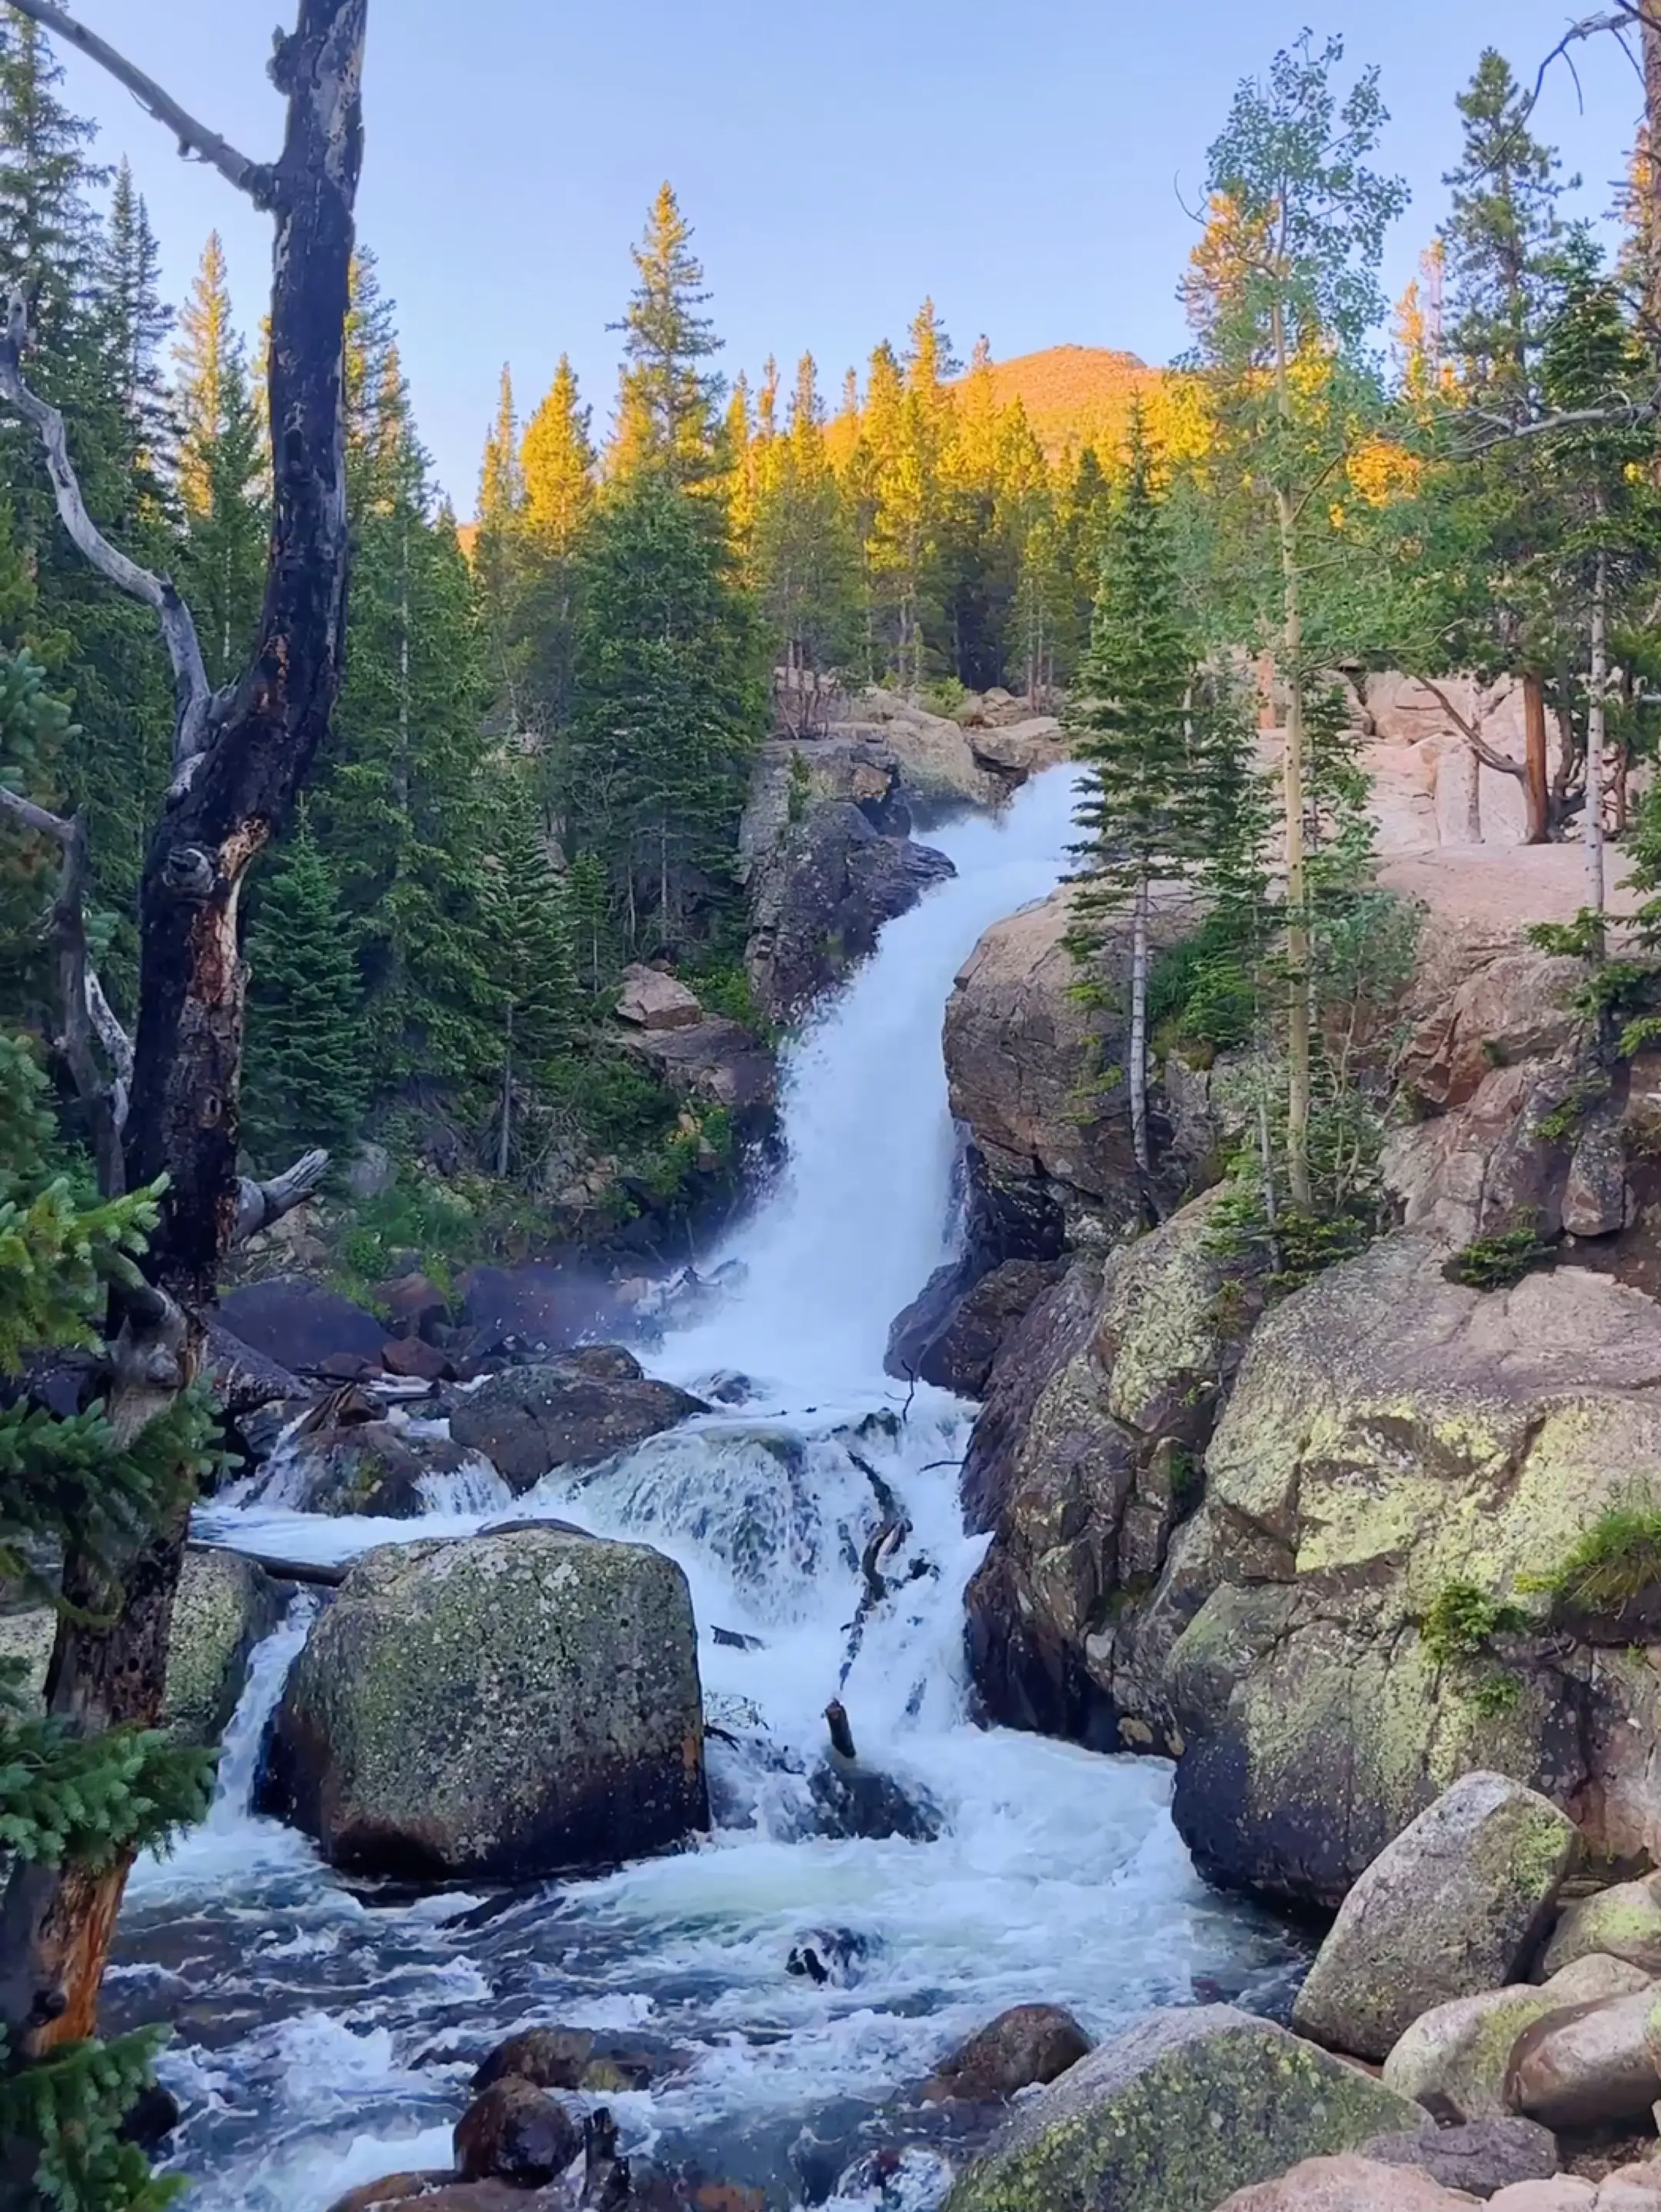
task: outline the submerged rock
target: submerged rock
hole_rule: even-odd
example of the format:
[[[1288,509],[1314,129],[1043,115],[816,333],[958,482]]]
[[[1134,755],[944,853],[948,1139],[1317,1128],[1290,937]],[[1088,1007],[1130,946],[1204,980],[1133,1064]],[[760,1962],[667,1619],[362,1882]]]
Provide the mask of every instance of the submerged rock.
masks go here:
[[[694,1623],[684,1576],[676,1564],[651,1549],[543,1530],[385,1547],[361,1557],[310,1635],[281,1702],[261,1801],[317,1837],[333,1864],[423,1880],[476,1876],[514,1880],[664,1849],[705,1823],[706,1814]]]
[[[574,1351],[549,1364],[514,1368],[492,1377],[456,1401],[449,1422],[452,1442],[488,1458],[516,1492],[526,1490],[552,1469],[595,1466],[697,1413],[710,1410],[703,1402],[672,1385],[649,1378],[632,1355],[618,1346],[597,1346]]]
[[[983,2156],[962,2172],[948,2199],[947,2212],[1211,2212],[1232,2191],[1283,2172],[1303,2159],[1343,2150],[1379,2134],[1409,2128],[1423,2118],[1417,2108],[1354,2069],[1281,2029],[1226,2006],[1150,2012],[1016,2111]]]
[[[1579,1850],[1579,1834],[1566,1816],[1541,1796],[1494,1773],[1465,1775],[1407,1827],[1372,1863],[1348,1894],[1295,2002],[1292,2021],[1298,2031],[1332,2047],[1383,2061],[1412,2023],[1432,2007],[1513,1982],[1533,1954]]]
[[[510,2075],[497,2081],[477,2095],[459,2120],[453,2133],[457,2172],[464,2181],[500,2178],[523,2188],[535,2188],[549,2182],[572,2163],[582,2147],[582,2132],[574,2118],[554,2098],[523,2077]]]

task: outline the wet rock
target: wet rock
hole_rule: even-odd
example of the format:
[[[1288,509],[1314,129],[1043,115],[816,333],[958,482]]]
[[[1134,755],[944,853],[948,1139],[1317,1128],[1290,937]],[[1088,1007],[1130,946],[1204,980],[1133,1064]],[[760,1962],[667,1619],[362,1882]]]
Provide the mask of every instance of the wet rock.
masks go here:
[[[613,1287],[581,1255],[504,1266],[476,1266],[465,1270],[459,1279],[461,1322],[472,1333],[475,1354],[481,1357],[494,1352],[509,1338],[561,1352],[584,1336],[620,1328],[626,1319]]]
[[[394,1338],[383,1345],[379,1363],[385,1372],[403,1378],[434,1382],[453,1379],[456,1370],[451,1355],[420,1337]]]
[[[293,1373],[318,1372],[331,1355],[353,1358],[377,1367],[386,1331],[375,1316],[326,1287],[306,1278],[275,1277],[233,1290],[221,1301],[217,1315],[223,1326],[253,1351]]]
[[[938,1271],[918,1298],[896,1318],[890,1331],[885,1363],[888,1372],[899,1377],[914,1378],[973,1399],[983,1395],[1000,1348],[1042,1294],[1059,1279],[1065,1268],[1063,1262],[1011,1258],[965,1286],[961,1262]]]
[[[991,1718],[1070,1736],[1105,1749],[1178,1747],[1161,1676],[1161,1657],[1199,1601],[1150,1619],[1146,1602],[1181,1522],[1199,1502],[1202,1454],[1260,1301],[1246,1266],[1217,1254],[1210,1223],[1217,1196],[1208,1194],[1099,1266],[1083,1259],[1038,1301],[1005,1343],[971,1440],[961,1482],[968,1526],[993,1539],[965,1600],[973,1679]]]
[[[857,1931],[845,1929],[818,1929],[791,1947],[785,1967],[789,1975],[820,1984],[847,1987],[858,1984],[870,1947],[867,1938]]]
[[[181,1570],[169,1642],[162,1717],[164,1724],[184,1741],[203,1745],[218,1744],[233,1715],[246,1678],[252,1650],[276,1627],[282,1608],[275,1585],[261,1568],[236,1553],[203,1547],[187,1550]],[[58,1618],[50,1607],[21,1612],[0,1614],[0,1656],[22,1658],[29,1663],[26,1686],[35,1697],[42,1695]]]
[[[373,1297],[399,1334],[426,1336],[429,1329],[447,1322],[451,1301],[425,1273],[415,1267],[376,1285]]]
[[[516,1368],[492,1377],[457,1401],[450,1420],[452,1439],[459,1446],[483,1454],[518,1492],[530,1487],[553,1468],[592,1467],[708,1407],[673,1385],[648,1378],[632,1356],[616,1347],[591,1347],[547,1364]]]
[[[220,1321],[209,1322],[206,1345],[206,1377],[215,1406],[238,1420],[263,1407],[299,1400],[306,1396],[305,1385],[286,1367],[245,1343]]]
[[[494,2082],[475,2099],[455,2127],[454,2148],[457,2172],[464,2181],[499,2179],[528,2189],[548,2184],[573,2162],[583,2146],[579,2124],[557,2100],[521,2076],[509,2075]]]
[[[1586,1898],[1572,1902],[1564,1909],[1542,1960],[1543,1972],[1549,1976],[1578,1960],[1600,1954],[1623,1960],[1652,1976],[1661,1974],[1661,1877],[1652,1875],[1644,1880],[1619,1884]]]
[[[819,1816],[819,1833],[831,1837],[882,1840],[893,1838],[918,1842],[935,1841],[942,1832],[943,1821],[938,1809],[921,1790],[905,1787],[890,1776],[858,1765],[851,1766],[828,1760],[815,1766],[809,1777],[809,1790]]]
[[[1296,2030],[1332,2047],[1382,2061],[1412,2023],[1431,2007],[1514,1981],[1537,1945],[1578,1854],[1579,1837],[1572,1823],[1546,1799],[1498,1774],[1474,1773],[1462,1778],[1381,1852],[1350,1890],[1298,1996],[1292,2018]]]
[[[456,1474],[467,1462],[467,1453],[444,1437],[411,1435],[406,1427],[383,1418],[381,1406],[369,1400],[370,1419],[330,1420],[305,1437],[296,1436],[286,1464],[273,1465],[250,1489],[250,1502],[258,1503],[270,1492],[297,1510],[332,1516],[360,1515],[398,1519],[417,1518],[430,1509],[422,1485],[427,1478]]]
[[[1239,2191],[1224,2200],[1215,2212],[1461,2212],[1476,2201],[1470,2196],[1451,2193],[1425,2172],[1377,2160],[1361,2154],[1303,2160],[1282,2176]]]
[[[751,933],[744,957],[755,1003],[773,1021],[791,1021],[874,950],[882,926],[913,906],[926,890],[955,872],[947,856],[905,837],[884,835],[852,800],[812,801],[801,819],[788,825],[775,846],[758,860],[749,876]]]
[[[613,2044],[612,2040],[585,2029],[535,2028],[507,2039],[490,2053],[476,2073],[471,2087],[476,2096],[498,2081],[516,2078],[542,2089],[561,2089],[603,2096],[647,2088],[660,2068],[651,2054]]]
[[[1360,2156],[1376,2163],[1416,2168],[1444,2187],[1481,2199],[1489,2198],[1500,2190],[1519,2183],[1550,2179],[1558,2171],[1557,2145],[1551,2131],[1534,2122],[1515,2117],[1496,2117],[1476,2124],[1409,2131],[1376,2138],[1361,2147]]]
[[[672,1561],[641,1546],[585,1540],[544,1530],[379,1548],[360,1558],[310,1635],[280,1705],[261,1802],[318,1838],[332,1864],[417,1879],[468,1877],[523,1880],[574,1866],[605,1863],[671,1845],[706,1820],[695,1632],[686,1579]]]
[[[704,1019],[704,1009],[694,992],[671,975],[648,966],[635,963],[623,970],[615,1011],[620,1020],[651,1032],[694,1027]]]
[[[952,2053],[924,2085],[921,2094],[924,2102],[1005,2100],[1024,2088],[1052,2081],[1090,2052],[1093,2044],[1070,2013],[1059,2007],[1031,2003],[1004,2011]]]
[[[961,2174],[948,2201],[948,2212],[1211,2212],[1230,2192],[1285,2171],[1306,2158],[1338,2152],[1379,2134],[1413,2127],[1422,2117],[1414,2106],[1357,2070],[1282,2030],[1226,2006],[1150,2012],[1017,2109],[986,2151]]]
[[[1525,2030],[1512,2050],[1505,2092],[1509,2106],[1557,2131],[1646,2118],[1661,2092],[1656,2058],[1647,2035],[1656,2006],[1655,1992],[1646,1990],[1631,1996],[1574,2007],[1547,2014]]]
[[[120,2141],[136,2144],[149,2153],[156,2154],[178,2128],[183,2113],[178,2100],[166,2087],[154,2081],[145,2085],[124,2115],[117,2132]]]
[[[1163,1676],[1184,1743],[1173,1804],[1177,1826],[1209,1879],[1336,1909],[1364,1868],[1456,1777],[1474,1766],[1500,1772],[1585,1812],[1593,1849],[1617,1856],[1661,1842],[1661,1794],[1646,1749],[1656,1732],[1656,1680],[1647,1669],[1612,1668],[1566,1637],[1500,1632],[1467,1654],[1441,1654],[1420,1634],[1426,1617],[1452,1585],[1464,1585],[1499,1607],[1516,1599],[1519,1580],[1556,1564],[1606,1509],[1629,1495],[1635,1469],[1661,1468],[1661,1308],[1643,1295],[1578,1267],[1529,1276],[1510,1291],[1482,1293],[1445,1280],[1446,1249],[1428,1237],[1393,1234],[1282,1302],[1257,1326],[1206,1455],[1204,1500],[1152,1606],[1186,1615]]]

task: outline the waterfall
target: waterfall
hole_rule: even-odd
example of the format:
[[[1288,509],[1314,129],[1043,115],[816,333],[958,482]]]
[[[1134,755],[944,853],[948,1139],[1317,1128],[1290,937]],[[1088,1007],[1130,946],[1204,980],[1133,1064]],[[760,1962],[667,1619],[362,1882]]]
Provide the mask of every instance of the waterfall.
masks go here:
[[[630,2143],[795,2201],[875,2201],[862,2161],[872,2142],[906,2145],[906,2204],[927,2212],[943,2174],[929,2110],[883,2105],[1006,2004],[1058,2001],[1100,2031],[1149,2003],[1247,1991],[1285,1957],[1278,1933],[1201,1889],[1169,1824],[1163,1767],[971,1724],[962,1655],[962,1592],[985,1548],[962,1531],[956,1486],[973,1409],[939,1392],[899,1387],[882,1370],[888,1325],[950,1249],[955,1144],[941,1046],[941,1015],[955,975],[988,924],[1048,891],[1065,869],[1073,783],[1060,769],[1036,780],[997,818],[967,817],[937,834],[959,872],[885,930],[876,952],[789,1049],[782,1097],[787,1165],[776,1188],[723,1248],[730,1294],[646,1356],[659,1372],[693,1387],[720,1369],[745,1373],[755,1393],[739,1410],[702,1416],[597,1470],[547,1477],[512,1508],[658,1546],[684,1566],[697,1611],[717,1827],[700,1847],[518,1898],[438,1897],[371,1905],[336,1881],[301,1840],[246,1810],[258,1738],[307,1619],[296,1608],[258,1655],[207,1827],[135,1882],[121,1970],[169,2002],[208,2007],[216,2027],[166,2062],[190,2109],[178,2156],[200,2212],[320,2212],[355,2181],[442,2160],[474,2061],[494,2038],[538,2020],[624,2032],[684,2056],[654,2090],[612,2100]],[[410,1522],[324,1519],[245,1491],[203,1509],[204,1527],[276,1555],[340,1559],[373,1544],[470,1533],[501,1513],[488,1476],[429,1485],[429,1512]],[[871,1839],[839,1829],[814,1794],[828,1698],[841,1695],[864,1758],[931,1815],[935,1840]],[[898,1520],[874,1606],[860,1566],[872,1534]],[[789,1972],[793,1948],[821,1942],[839,1962],[828,1983]]]

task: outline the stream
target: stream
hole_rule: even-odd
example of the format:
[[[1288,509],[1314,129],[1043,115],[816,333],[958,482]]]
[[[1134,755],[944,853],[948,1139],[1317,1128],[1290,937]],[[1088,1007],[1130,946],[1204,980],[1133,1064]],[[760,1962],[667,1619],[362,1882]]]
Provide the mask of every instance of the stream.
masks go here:
[[[256,1655],[206,1824],[133,1874],[106,2006],[110,2027],[163,2016],[176,2027],[161,2072],[186,2112],[169,2151],[197,2212],[323,2212],[343,2190],[393,2170],[445,2166],[474,2064],[500,2036],[535,2023],[603,2028],[684,2062],[653,2089],[608,2097],[628,2149],[766,2190],[772,2204],[862,2203],[925,2212],[942,2193],[941,2114],[914,2104],[915,2087],[954,2043],[1013,2002],[1064,2002],[1097,2034],[1151,2005],[1226,1996],[1267,2002],[1291,1970],[1294,1942],[1269,1918],[1203,1888],[1168,1821],[1168,1769],[969,1723],[961,1599],[985,1543],[962,1534],[955,1486],[973,1410],[944,1394],[897,1386],[882,1370],[888,1324],[952,1248],[955,1148],[939,1039],[952,978],[987,925],[1051,890],[1067,866],[1073,778],[1060,769],[1035,780],[996,818],[971,815],[931,834],[960,872],[885,930],[876,953],[791,1048],[785,1076],[785,1166],[767,1197],[707,1262],[737,1261],[725,1298],[640,1354],[652,1370],[694,1389],[720,1370],[743,1373],[754,1393],[740,1411],[701,1418],[585,1476],[549,1478],[511,1507],[651,1542],[682,1563],[694,1592],[708,1717],[715,1830],[696,1847],[579,1881],[426,1894],[343,1881],[297,1833],[249,1811],[263,1733],[318,1601],[303,1594]],[[198,1512],[198,1534],[289,1558],[338,1560],[375,1544],[476,1530],[511,1502],[484,1470],[433,1485],[431,1512],[415,1522],[321,1518],[232,1491]],[[930,1844],[827,1836],[806,1784],[839,1684],[864,1758],[937,1809],[942,1832]],[[882,1518],[880,1487],[899,1500],[911,1528],[851,1660],[864,1548]],[[833,1962],[825,1982],[787,1969],[804,1942]],[[861,2160],[884,2144],[904,2154],[876,2181]]]

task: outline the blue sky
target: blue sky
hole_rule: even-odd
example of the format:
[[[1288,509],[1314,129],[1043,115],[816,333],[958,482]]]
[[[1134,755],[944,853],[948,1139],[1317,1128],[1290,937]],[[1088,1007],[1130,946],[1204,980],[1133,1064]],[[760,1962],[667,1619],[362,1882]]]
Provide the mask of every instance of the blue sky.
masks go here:
[[[1302,26],[1343,33],[1352,60],[1379,62],[1392,119],[1385,153],[1415,191],[1385,270],[1392,295],[1405,283],[1445,204],[1440,180],[1458,145],[1453,98],[1485,43],[1497,43],[1530,77],[1571,19],[1560,0],[845,0],[809,7],[797,0],[372,0],[361,234],[375,246],[398,317],[420,424],[446,486],[467,513],[500,363],[511,360],[523,405],[534,403],[567,349],[603,424],[614,390],[617,317],[631,280],[627,251],[658,182],[670,177],[698,232],[729,373],[812,349],[827,390],[931,294],[962,354],[984,331],[1000,358],[1071,340],[1168,358],[1185,340],[1173,290],[1193,234],[1178,194],[1193,201],[1234,85]],[[79,12],[251,155],[275,152],[282,118],[262,71],[282,0],[79,0]],[[210,227],[226,238],[239,317],[254,321],[268,281],[266,227],[215,174],[180,163],[161,132],[77,55],[68,55],[69,97],[100,120],[105,158],[130,154],[162,240],[170,297],[180,296]],[[1539,121],[1585,176],[1588,212],[1608,204],[1638,110],[1637,81],[1609,40],[1579,51],[1585,112],[1561,64],[1549,80]]]

